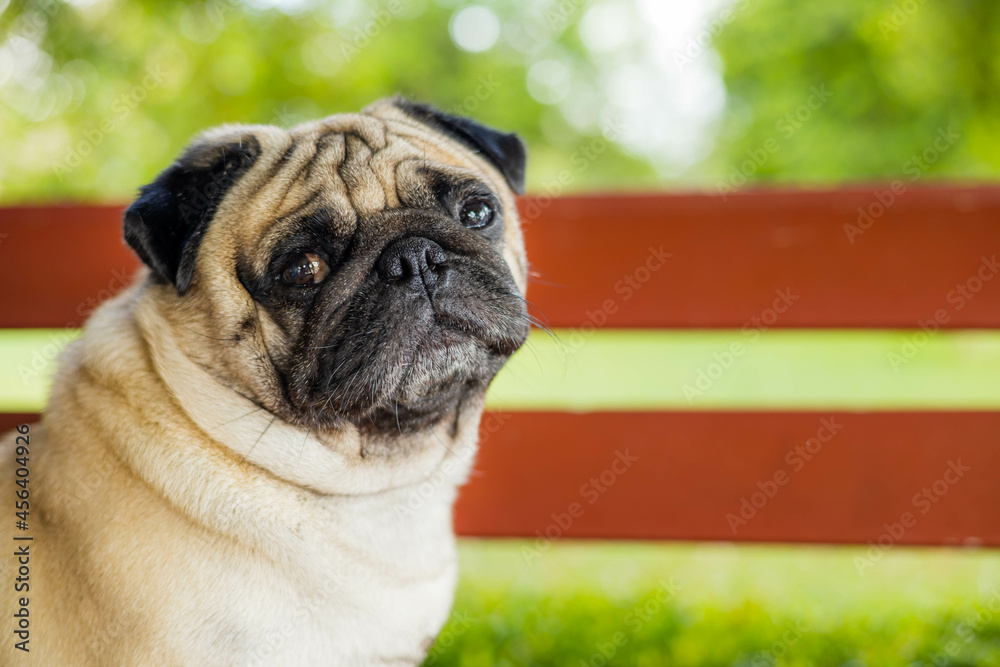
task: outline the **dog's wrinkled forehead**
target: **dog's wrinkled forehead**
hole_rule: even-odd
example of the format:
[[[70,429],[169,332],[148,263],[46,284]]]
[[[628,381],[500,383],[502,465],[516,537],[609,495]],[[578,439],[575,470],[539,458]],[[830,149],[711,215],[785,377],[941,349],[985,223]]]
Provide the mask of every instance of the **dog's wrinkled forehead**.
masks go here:
[[[334,116],[286,131],[271,132],[257,138],[261,145],[261,157],[246,177],[245,196],[232,196],[233,210],[225,218],[235,234],[258,248],[276,245],[289,226],[322,210],[332,232],[340,236],[349,236],[379,212],[421,204],[431,195],[430,186],[435,178],[457,182],[473,180],[483,181],[495,194],[507,190],[502,180],[469,151],[418,125],[363,115]],[[266,253],[256,253],[255,260],[266,262]]]
[[[322,210],[333,234],[351,235],[363,221],[384,210],[417,205],[427,196],[432,175],[453,181],[478,180],[499,197],[504,210],[515,216],[514,194],[523,191],[525,151],[520,138],[398,98],[379,102],[357,114],[336,115],[287,130],[270,126],[224,126],[202,134],[176,162],[142,190],[139,199],[126,211],[125,238],[157,275],[173,283],[182,295],[192,284],[198,247],[212,224],[212,234],[225,234],[239,243],[251,244],[258,250],[275,245],[290,223]],[[518,226],[508,225],[504,241],[516,249],[521,245]],[[266,255],[256,251],[253,261],[266,262]]]

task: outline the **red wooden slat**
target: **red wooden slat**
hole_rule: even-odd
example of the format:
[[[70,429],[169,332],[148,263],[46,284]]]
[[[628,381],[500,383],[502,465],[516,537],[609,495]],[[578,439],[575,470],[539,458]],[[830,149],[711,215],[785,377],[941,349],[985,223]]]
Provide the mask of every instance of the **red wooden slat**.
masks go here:
[[[39,415],[35,414],[13,413],[0,413],[0,434],[5,433],[20,424],[31,423],[38,421]]]
[[[529,296],[556,326],[601,325],[601,305],[609,299],[608,327],[740,327],[758,318],[771,327],[914,327],[944,308],[951,327],[1000,327],[1000,279],[979,286],[984,292],[959,304],[948,294],[977,274],[983,257],[1000,259],[1000,188],[936,188],[903,192],[887,208],[872,194],[889,186],[875,188],[813,192],[762,192],[728,196],[647,196],[577,197],[555,200],[545,209],[537,202],[522,202],[528,227],[528,256],[540,279],[529,289]],[[781,290],[790,290],[795,303],[782,314],[771,311]],[[659,270],[646,273],[644,263],[655,266],[653,247],[673,254]],[[865,230],[858,227],[859,209],[883,210]],[[849,240],[845,224],[863,232]]]
[[[124,288],[139,265],[139,260],[123,242],[121,226],[122,207],[73,205],[44,207],[0,208],[0,284],[4,285],[0,299],[0,328],[23,327],[56,327],[79,326],[98,303]]]
[[[486,414],[476,477],[461,493],[456,513],[456,528],[463,535],[541,537],[542,548],[551,537],[817,542],[919,544],[982,544],[1000,547],[1000,515],[997,511],[1000,473],[1000,413],[931,412],[925,413],[536,413]],[[818,449],[808,461],[794,451],[797,446]],[[823,420],[832,420],[838,432],[822,431]],[[740,513],[743,500],[760,505]],[[735,534],[727,514],[746,521],[745,525],[734,520]],[[951,465],[969,467],[958,477]],[[918,497],[926,487],[935,499]],[[807,440],[833,435],[827,443]],[[636,459],[625,467],[625,454]],[[906,513],[913,519],[902,525]]]
[[[1000,476],[1000,413],[933,412],[929,413],[645,413],[489,413],[484,417],[481,450],[472,482],[462,490],[456,512],[456,528],[462,535],[534,537],[541,552],[553,537],[852,543],[880,542],[885,549],[897,544],[962,544],[1000,546],[997,480]],[[840,427],[826,443],[814,442],[810,461],[793,451],[830,432],[819,432],[825,419]],[[734,532],[726,515],[739,517],[743,499],[760,506]],[[34,417],[21,415],[0,415],[0,427],[4,430]],[[419,492],[410,505],[419,512]]]
[[[943,310],[949,327],[1000,327],[1000,281],[975,282],[984,257],[1000,256],[1000,188],[934,188],[905,190],[886,208],[888,185],[822,192],[760,192],[721,197],[712,195],[622,195],[522,200],[529,256],[537,276],[528,294],[551,326],[572,327],[594,324],[615,327],[740,327],[756,318],[773,327],[913,327]],[[0,209],[0,277],[5,287],[0,303],[0,328],[78,324],[95,300],[119,288],[138,262],[120,239],[120,207],[73,206]],[[858,208],[884,212],[850,242],[843,225],[858,225]],[[779,290],[790,290],[795,303],[780,315],[770,311]],[[672,256],[647,276],[644,263],[658,264],[650,248],[661,248]],[[955,288],[971,281],[970,289],[980,289],[966,299]]]

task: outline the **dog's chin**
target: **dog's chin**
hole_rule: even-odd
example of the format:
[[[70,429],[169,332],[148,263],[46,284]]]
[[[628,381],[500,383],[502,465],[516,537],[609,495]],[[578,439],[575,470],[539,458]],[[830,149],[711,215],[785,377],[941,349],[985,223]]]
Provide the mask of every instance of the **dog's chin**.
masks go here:
[[[443,327],[433,331],[416,348],[396,391],[396,395],[400,401],[413,406],[424,403],[438,401],[454,392],[456,386],[489,382],[506,359],[490,351],[479,342],[468,335],[454,329]]]
[[[331,426],[348,422],[360,428],[400,432],[414,431],[433,426],[446,419],[453,420],[460,405],[484,393],[492,379],[526,337],[520,332],[513,332],[501,342],[485,340],[451,325],[436,322],[423,327],[401,327],[383,344],[369,351],[367,363],[346,377],[336,378],[326,396],[316,396],[312,402],[319,410],[313,409],[310,421]]]
[[[410,341],[412,346],[407,361],[400,365],[396,354],[388,353],[374,365],[382,365],[385,370],[382,376],[396,378],[395,386],[373,379],[374,400],[354,418],[360,425],[369,424],[379,427],[411,430],[428,426],[453,416],[459,404],[471,397],[483,393],[508,357],[493,350],[485,343],[455,328],[435,325],[420,339]]]

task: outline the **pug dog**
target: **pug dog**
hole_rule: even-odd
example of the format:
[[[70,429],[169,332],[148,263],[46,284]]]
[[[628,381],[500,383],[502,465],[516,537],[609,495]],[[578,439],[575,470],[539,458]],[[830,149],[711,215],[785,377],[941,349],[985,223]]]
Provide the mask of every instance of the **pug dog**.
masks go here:
[[[530,331],[525,305],[526,261],[514,196],[523,191],[526,153],[520,138],[401,98],[377,102],[359,114],[336,115],[289,129],[231,124],[204,133],[141,193],[124,215],[124,238],[146,265],[130,288],[101,306],[62,356],[44,417],[30,431],[30,537],[30,581],[22,592],[5,583],[1,663],[55,666],[418,665],[449,615],[457,577],[452,504],[472,465],[487,386]],[[11,615],[21,597],[29,599],[29,642],[14,648],[25,623]],[[15,460],[15,433],[1,446],[5,462]],[[13,468],[3,479],[3,498],[15,496]]]

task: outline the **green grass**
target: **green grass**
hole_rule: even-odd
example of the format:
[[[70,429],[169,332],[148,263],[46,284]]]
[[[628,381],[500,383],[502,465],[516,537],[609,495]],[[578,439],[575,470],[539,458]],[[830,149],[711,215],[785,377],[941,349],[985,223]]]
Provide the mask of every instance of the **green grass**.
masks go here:
[[[586,665],[698,666],[731,665],[843,665],[847,666],[1000,665],[1000,553],[951,549],[893,549],[860,575],[853,559],[864,554],[864,547],[749,546],[641,543],[557,543],[530,563],[521,553],[527,541],[463,541],[460,547],[462,573],[453,615],[425,664],[482,667],[525,665],[578,667]]]
[[[995,378],[1000,377],[1000,331],[954,331],[935,334],[913,349],[912,359],[901,356],[906,344],[921,333],[906,331],[806,330],[774,330],[756,339],[733,330],[712,331],[604,330],[587,335],[573,330],[558,330],[556,340],[538,331],[500,374],[489,392],[489,406],[506,410],[633,410],[820,409],[826,410],[950,408],[955,409],[1000,409],[1000,391]],[[0,412],[38,411],[44,403],[59,347],[76,334],[72,330],[0,330]],[[742,344],[742,353],[731,358],[726,353],[734,343]],[[906,361],[891,362],[893,353]]]

